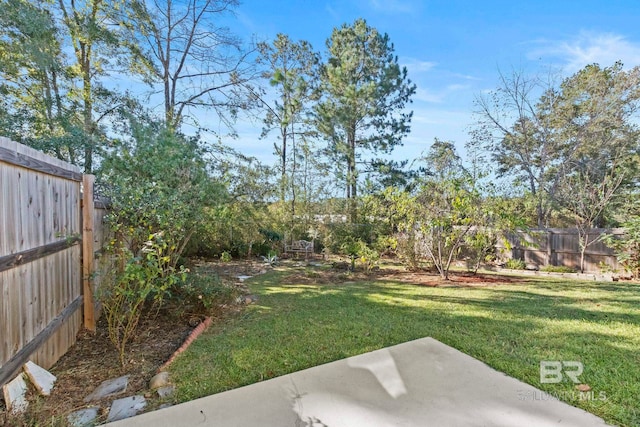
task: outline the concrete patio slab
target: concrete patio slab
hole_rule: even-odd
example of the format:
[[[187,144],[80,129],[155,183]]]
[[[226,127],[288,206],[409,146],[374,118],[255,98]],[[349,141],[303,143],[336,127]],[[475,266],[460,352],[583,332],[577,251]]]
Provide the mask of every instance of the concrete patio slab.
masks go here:
[[[495,370],[477,360],[431,338],[425,338],[304,370],[270,380],[225,392],[109,424],[110,427],[214,426],[223,427],[271,426],[276,427],[316,427],[401,426],[405,427],[442,426],[581,426],[607,426],[603,420],[589,413],[549,397],[539,390]]]

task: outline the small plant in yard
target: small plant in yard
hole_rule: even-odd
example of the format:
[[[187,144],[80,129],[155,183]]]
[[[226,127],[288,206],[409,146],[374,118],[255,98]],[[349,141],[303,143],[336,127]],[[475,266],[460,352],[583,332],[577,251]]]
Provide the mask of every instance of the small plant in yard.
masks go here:
[[[220,261],[226,263],[230,262],[232,260],[232,256],[231,255],[228,251],[224,251],[220,256]]]
[[[379,253],[374,249],[369,248],[364,242],[359,242],[361,243],[360,248],[358,253],[359,257],[359,261],[365,268],[366,272],[370,272],[374,268],[377,266],[380,259]]]
[[[605,243],[614,250],[619,262],[627,272],[632,274],[635,279],[640,278],[640,217],[634,217],[621,224],[625,230],[624,236],[620,237],[616,237],[612,235],[607,235],[603,238]]]
[[[265,263],[271,266],[272,266],[276,265],[279,259],[276,252],[274,251],[269,251],[269,252],[266,256],[262,256],[263,259]]]
[[[195,273],[187,276],[185,282],[177,288],[177,295],[184,311],[190,315],[210,315],[219,307],[233,303],[241,292],[236,287],[221,280],[219,276],[215,274],[207,274]]]
[[[109,338],[118,351],[120,362],[124,367],[127,344],[134,338],[136,328],[143,313],[147,302],[152,302],[154,306],[159,307],[174,285],[185,280],[187,272],[182,266],[178,271],[171,266],[171,258],[166,255],[168,248],[168,243],[162,239],[162,232],[150,235],[149,240],[145,243],[140,256],[134,256],[127,248],[120,248],[115,255],[124,264],[120,270],[116,272],[113,282],[102,288],[100,298],[107,322]]]
[[[540,271],[544,272],[561,273],[573,273],[577,272],[573,268],[566,266],[560,266],[548,265],[540,268]]]
[[[372,249],[362,240],[358,239],[348,238],[341,246],[341,252],[349,257],[351,261],[350,270],[355,271],[356,260],[357,261],[362,264],[367,272],[376,266],[380,258],[379,254],[376,250]]]
[[[419,267],[419,255],[416,249],[416,243],[415,232],[407,232],[405,233],[398,233],[396,236],[397,245],[396,252],[401,262],[410,270],[417,270]]]
[[[526,269],[526,265],[524,261],[519,259],[509,259],[505,264],[505,268],[510,269],[518,270],[522,270]]]
[[[351,271],[355,271],[355,262],[359,255],[360,247],[360,241],[350,237],[344,240],[346,241],[339,247],[341,252],[349,257],[351,261],[350,268]]]
[[[465,240],[466,245],[471,255],[468,260],[466,268],[476,274],[482,262],[490,262],[495,259],[497,236],[495,232],[489,228],[484,228],[482,229],[477,229],[468,234]]]

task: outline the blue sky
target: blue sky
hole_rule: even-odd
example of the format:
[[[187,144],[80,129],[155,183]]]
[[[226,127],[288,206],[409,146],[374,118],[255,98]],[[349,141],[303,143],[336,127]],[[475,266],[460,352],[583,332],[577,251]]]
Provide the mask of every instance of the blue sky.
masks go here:
[[[417,85],[417,93],[411,106],[414,112],[411,134],[394,154],[394,158],[415,158],[432,143],[435,137],[455,141],[462,155],[472,117],[474,95],[498,87],[498,69],[507,72],[514,68],[534,73],[551,67],[561,69],[566,76],[592,62],[608,66],[621,59],[627,68],[640,64],[640,0],[587,0],[491,1],[444,0],[432,1],[402,0],[290,0],[282,1],[244,0],[236,12],[236,18],[231,25],[237,35],[246,39],[271,40],[279,32],[288,34],[293,40],[308,40],[318,52],[325,53],[325,43],[333,28],[361,17],[378,30],[387,33],[394,44],[400,63],[408,68],[409,76]],[[274,162],[270,141],[259,140],[260,124],[241,121],[237,127],[240,138],[229,143],[244,153],[269,163]]]

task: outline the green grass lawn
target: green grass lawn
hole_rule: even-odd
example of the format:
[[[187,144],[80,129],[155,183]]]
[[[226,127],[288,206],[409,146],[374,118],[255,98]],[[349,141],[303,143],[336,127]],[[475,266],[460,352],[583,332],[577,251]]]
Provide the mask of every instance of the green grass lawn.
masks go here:
[[[583,282],[526,277],[514,284],[483,287],[426,287],[389,281],[372,281],[333,285],[302,285],[287,279],[288,271],[274,271],[247,281],[250,287],[260,300],[236,316],[209,329],[171,366],[172,377],[177,383],[177,400],[184,401],[234,388],[310,367],[423,337],[430,336],[484,362],[494,368],[552,394],[569,397],[568,402],[604,418],[609,423],[627,426],[640,426],[640,286],[636,284]],[[591,386],[595,396],[607,399],[579,400],[573,384],[567,380],[559,384],[540,384],[539,365],[542,360],[581,361],[585,368],[579,380]]]

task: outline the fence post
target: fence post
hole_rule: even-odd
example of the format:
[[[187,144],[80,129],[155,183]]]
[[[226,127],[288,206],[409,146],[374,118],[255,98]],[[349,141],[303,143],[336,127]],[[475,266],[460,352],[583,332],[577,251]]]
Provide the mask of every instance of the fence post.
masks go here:
[[[546,265],[554,265],[556,264],[554,260],[553,259],[553,235],[552,230],[548,229],[547,232],[547,261]]]
[[[85,174],[83,177],[82,219],[83,219],[82,242],[82,256],[84,316],[84,327],[95,332],[96,328],[94,297],[92,282],[94,254],[94,237],[93,233],[94,229],[94,191],[95,175]]]

